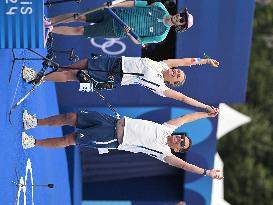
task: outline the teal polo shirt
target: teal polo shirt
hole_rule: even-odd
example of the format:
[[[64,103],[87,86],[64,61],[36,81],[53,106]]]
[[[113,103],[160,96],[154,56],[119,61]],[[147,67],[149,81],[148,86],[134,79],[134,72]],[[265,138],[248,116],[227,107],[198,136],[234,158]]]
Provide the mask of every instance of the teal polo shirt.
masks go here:
[[[141,44],[153,43],[157,43],[163,41],[166,37],[170,29],[170,25],[164,23],[163,20],[164,17],[169,15],[169,13],[163,4],[159,2],[157,2],[150,6],[148,6],[146,1],[135,1],[135,7],[130,7],[128,8],[122,7],[113,8],[113,10],[122,20],[126,24],[133,29],[133,30],[139,37]],[[124,33],[124,29],[114,20],[114,29],[117,36],[121,38],[128,36]]]

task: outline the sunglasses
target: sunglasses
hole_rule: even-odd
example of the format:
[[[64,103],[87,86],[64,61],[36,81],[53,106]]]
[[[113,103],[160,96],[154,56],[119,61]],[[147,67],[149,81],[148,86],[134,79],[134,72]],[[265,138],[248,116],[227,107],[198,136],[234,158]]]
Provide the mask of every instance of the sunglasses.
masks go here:
[[[187,17],[188,17],[186,12],[181,12],[183,13],[179,13],[179,15],[181,18],[180,17],[179,21],[181,24],[186,23],[187,23]]]
[[[181,138],[181,142],[180,143],[181,149],[183,149],[185,145],[185,135],[182,135]]]

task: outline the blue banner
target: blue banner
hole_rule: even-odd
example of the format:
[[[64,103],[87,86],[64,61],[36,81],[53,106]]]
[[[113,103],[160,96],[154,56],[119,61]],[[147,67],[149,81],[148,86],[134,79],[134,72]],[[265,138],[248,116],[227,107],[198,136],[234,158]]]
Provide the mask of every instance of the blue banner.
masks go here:
[[[208,65],[198,66],[193,66],[190,68],[182,68],[186,73],[188,78],[183,88],[178,88],[191,96],[209,104],[224,102],[227,103],[241,103],[245,102],[247,83],[250,52],[252,33],[252,20],[254,15],[255,1],[252,0],[247,2],[234,0],[227,1],[209,0],[203,0],[199,1],[178,1],[178,8],[180,11],[183,7],[187,7],[189,11],[194,17],[194,25],[187,31],[177,35],[176,48],[176,58],[193,57],[198,57],[203,58],[205,53],[209,56],[219,61],[220,65],[217,70]]]
[[[43,48],[44,35],[43,26],[43,1],[31,0],[0,0],[0,48]]]

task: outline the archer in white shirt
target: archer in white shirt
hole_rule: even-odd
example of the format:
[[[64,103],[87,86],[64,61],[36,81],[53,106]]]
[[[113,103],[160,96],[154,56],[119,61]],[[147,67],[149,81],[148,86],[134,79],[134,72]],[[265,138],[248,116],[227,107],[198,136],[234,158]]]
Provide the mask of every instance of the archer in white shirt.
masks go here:
[[[113,82],[113,87],[136,84],[140,85],[161,96],[171,98],[182,102],[192,106],[204,109],[211,113],[214,113],[213,107],[198,101],[170,88],[169,86],[174,86],[174,87],[183,85],[186,79],[185,73],[176,67],[183,66],[190,66],[208,64],[216,68],[220,65],[218,61],[211,59],[190,58],[176,59],[171,59],[160,61],[161,62],[154,61],[148,58],[134,57],[122,57],[99,55],[101,56],[93,56],[87,59],[80,60],[76,63],[66,67],[61,67],[55,72],[47,74],[42,80],[49,81],[58,82],[79,81],[79,72],[86,72],[93,81],[100,82]],[[28,82],[33,82],[37,76],[37,72],[30,68],[24,67],[23,70],[23,78]]]
[[[76,131],[58,138],[35,139],[25,133],[22,134],[22,144],[25,149],[37,146],[41,146],[51,148],[61,148],[72,145],[78,145],[97,149],[102,148],[123,150],[135,153],[141,152],[147,154],[173,166],[180,168],[193,173],[207,175],[216,179],[222,179],[218,172],[220,170],[207,170],[186,162],[172,154],[171,150],[178,152],[183,152],[188,151],[191,146],[191,140],[189,137],[182,135],[172,135],[175,129],[186,124],[203,118],[214,117],[218,114],[218,108],[212,108],[216,111],[212,114],[204,112],[197,112],[178,117],[161,124],[145,120],[128,118],[128,117],[117,119],[111,116],[92,111],[88,112],[72,113],[61,115],[57,115],[42,119],[38,119],[24,111],[23,118],[25,129],[33,128],[37,126],[60,126],[69,125],[78,128]]]

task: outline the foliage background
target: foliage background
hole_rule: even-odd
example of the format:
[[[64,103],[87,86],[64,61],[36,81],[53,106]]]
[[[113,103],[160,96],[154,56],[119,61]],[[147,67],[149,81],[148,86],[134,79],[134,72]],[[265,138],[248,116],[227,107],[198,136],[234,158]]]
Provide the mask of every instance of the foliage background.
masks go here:
[[[218,151],[225,164],[224,170],[225,178],[225,182],[224,186],[225,192],[225,200],[234,205],[267,205],[272,204],[273,194],[273,178],[272,174],[273,166],[273,125],[273,69],[273,0],[261,0],[256,2],[255,17],[253,25],[253,37],[250,64],[246,104],[242,105],[233,105],[234,108],[241,112],[246,114],[252,118],[251,123],[235,130],[227,135],[218,142]]]

